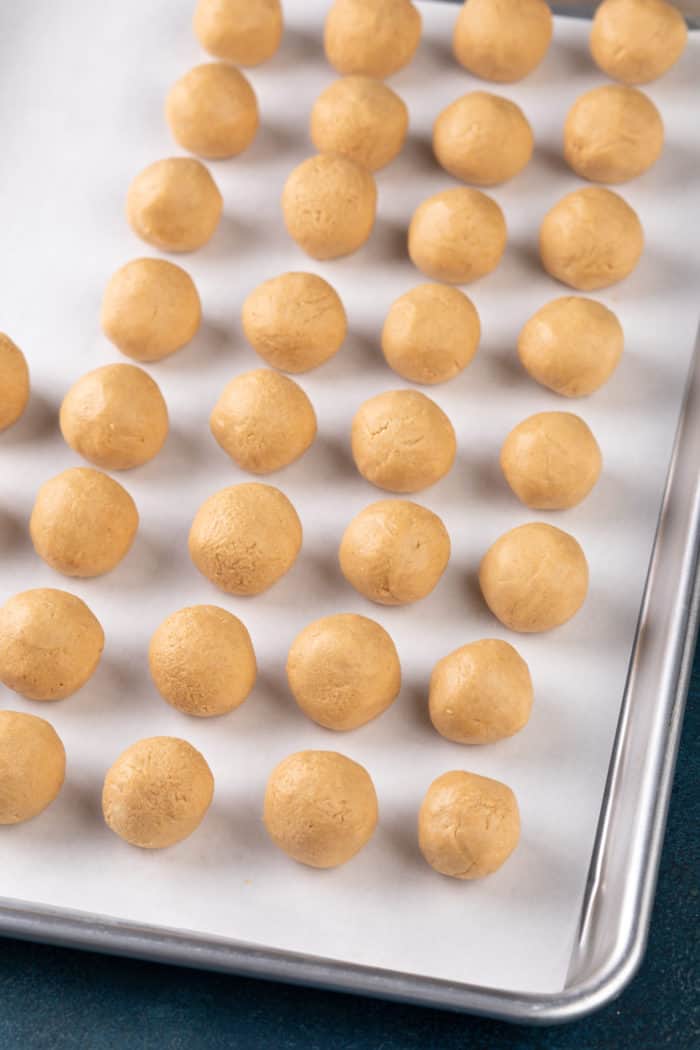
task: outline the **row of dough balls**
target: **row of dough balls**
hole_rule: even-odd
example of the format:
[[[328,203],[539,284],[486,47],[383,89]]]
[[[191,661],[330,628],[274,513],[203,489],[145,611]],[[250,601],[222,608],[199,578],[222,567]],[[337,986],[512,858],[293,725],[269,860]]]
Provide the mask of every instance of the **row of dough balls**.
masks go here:
[[[292,754],[279,763],[269,776],[264,794],[263,823],[273,843],[297,862],[326,870],[346,863],[366,845],[375,831],[379,817],[377,794],[366,768],[337,752],[312,750]],[[203,755],[184,739],[160,736],[139,740],[120,755],[105,777],[102,793],[102,810],[107,827],[130,844],[147,850],[173,846],[190,836],[204,820],[214,795],[214,777]],[[496,871],[516,848],[520,835],[520,814],[513,791],[501,782],[464,771],[452,771],[439,776],[429,787],[418,814],[418,843],[427,863],[439,873],[460,879],[480,878]],[[47,720],[14,711],[0,711],[0,825],[17,824],[41,814],[57,797],[65,780],[66,756],[62,741]]]

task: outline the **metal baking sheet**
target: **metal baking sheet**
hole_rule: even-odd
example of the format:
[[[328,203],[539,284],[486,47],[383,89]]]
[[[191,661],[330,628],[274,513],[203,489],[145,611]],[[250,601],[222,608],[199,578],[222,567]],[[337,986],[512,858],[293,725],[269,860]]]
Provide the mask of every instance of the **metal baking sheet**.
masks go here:
[[[602,444],[606,472],[585,504],[561,515],[534,515],[518,505],[498,476],[497,449],[511,426],[533,411],[570,406],[530,382],[518,367],[513,348],[520,325],[540,304],[564,291],[541,272],[535,256],[537,222],[554,200],[580,183],[560,162],[560,130],[567,108],[580,93],[603,80],[586,56],[586,23],[558,18],[553,50],[531,78],[501,90],[521,104],[534,126],[538,147],[531,167],[495,194],[509,221],[509,248],[498,271],[469,289],[483,319],[481,352],[461,378],[430,392],[456,424],[461,453],[450,477],[417,498],[442,515],[454,540],[452,564],[433,596],[408,609],[375,609],[345,586],[335,563],[338,540],[349,518],[378,494],[355,474],[348,453],[349,420],[366,395],[403,385],[383,364],[376,341],[389,302],[421,279],[404,256],[405,227],[417,202],[451,182],[429,159],[429,129],[437,111],[478,84],[448,58],[453,5],[423,4],[425,35],[415,63],[391,80],[411,108],[412,134],[403,155],[379,177],[380,217],[371,242],[353,258],[320,266],[304,257],[284,235],[278,201],[286,173],[311,150],[305,127],[314,97],[332,78],[319,45],[324,3],[287,0],[288,31],[280,54],[250,75],[261,102],[263,129],[248,154],[211,166],[227,202],[223,226],[205,250],[180,260],[196,279],[204,302],[205,326],[190,348],[152,368],[171,409],[172,435],[155,462],[121,477],[139,505],[143,524],[135,548],[116,572],[98,581],[64,581],[36,559],[27,540],[26,523],[38,484],[78,460],[57,436],[56,411],[64,391],[83,371],[119,357],[98,332],[99,303],[104,283],[118,264],[148,251],[127,229],[122,209],[129,178],[153,159],[175,153],[161,114],[166,89],[201,56],[190,32],[190,0],[109,0],[98,7],[83,0],[38,1],[0,11],[0,112],[5,160],[0,171],[0,319],[31,360],[35,395],[26,419],[0,438],[0,598],[32,585],[68,586],[90,604],[105,626],[108,646],[98,674],[78,696],[42,709],[66,742],[70,767],[64,792],[43,818],[2,833],[0,925],[6,932],[522,1018],[555,1020],[590,1008],[616,991],[638,961],[645,934],[677,736],[697,546],[699,414],[693,385],[665,501],[663,494],[697,326],[700,198],[695,104],[700,54],[697,36],[677,69],[649,89],[667,124],[667,150],[653,171],[621,189],[646,226],[647,250],[635,275],[598,297],[618,312],[627,333],[627,351],[613,381],[591,399],[575,404]],[[186,559],[186,530],[202,498],[242,477],[210,439],[206,419],[220,389],[232,375],[259,363],[240,333],[239,304],[256,282],[290,268],[321,272],[338,288],[350,314],[352,334],[337,359],[301,380],[319,412],[320,438],[305,459],[272,478],[296,502],[305,528],[305,550],[289,576],[260,599],[232,599],[213,591]],[[382,815],[378,834],[353,864],[328,874],[297,867],[272,848],[260,823],[261,796],[268,772],[279,758],[302,747],[334,747],[365,763],[377,783]],[[379,721],[347,736],[333,735],[306,721],[286,693],[283,670],[287,647],[302,625],[338,608],[380,619],[396,640],[406,676],[401,698]],[[185,736],[204,752],[217,778],[216,802],[198,834],[173,850],[145,854],[127,847],[104,829],[98,809],[103,772],[127,743],[155,732]],[[261,666],[260,685],[242,709],[222,721],[192,721],[165,706],[147,679],[147,639],[165,614],[196,601],[219,601],[248,623]],[[544,516],[578,536],[591,562],[592,591],[581,615],[552,635],[512,639],[485,611],[473,582],[480,556],[501,530]],[[461,748],[435,736],[426,719],[426,684],[433,662],[459,644],[484,635],[510,637],[531,664],[536,690],[534,717],[518,737],[487,748]],[[521,802],[524,838],[512,860],[491,879],[467,885],[439,878],[422,863],[415,844],[415,813],[432,777],[461,766],[511,783]],[[2,706],[38,709],[3,689]]]

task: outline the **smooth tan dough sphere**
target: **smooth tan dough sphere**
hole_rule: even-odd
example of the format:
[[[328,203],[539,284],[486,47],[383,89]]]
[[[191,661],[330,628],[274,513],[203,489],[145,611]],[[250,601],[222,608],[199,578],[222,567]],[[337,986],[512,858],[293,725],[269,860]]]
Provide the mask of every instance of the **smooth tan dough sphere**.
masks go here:
[[[451,547],[449,535],[441,519],[427,508],[406,500],[381,500],[368,506],[351,521],[342,538],[339,555],[341,569],[346,579],[357,591],[370,600],[385,605],[403,605],[419,600],[432,592],[442,576],[449,560]]]
[[[310,256],[319,260],[333,259],[353,253],[367,241],[372,231],[376,217],[377,189],[371,173],[348,158],[335,154],[318,154],[304,161],[291,172],[283,188],[282,207],[285,225],[290,237]]]
[[[185,149],[202,157],[216,159],[227,158],[240,154],[250,146],[254,139],[259,125],[259,114],[256,96],[248,80],[239,70],[223,62],[211,62],[194,67],[172,86],[166,101],[166,117],[175,140]]]
[[[364,402],[354,416],[351,433],[352,454],[357,468],[361,475],[377,487],[396,493],[413,493],[432,485],[447,474],[453,465],[457,448],[455,431],[448,417],[438,405],[424,394],[413,390],[394,390],[377,395]]]
[[[592,57],[601,70],[613,79],[629,84],[642,84],[655,80],[664,74],[678,61],[686,47],[688,33],[686,24],[680,10],[664,0],[604,0],[596,10],[591,27],[590,46]]]
[[[289,687],[298,705],[307,716],[320,725],[333,730],[351,730],[362,726],[380,715],[394,702],[401,688],[401,669],[398,654],[391,638],[381,625],[364,616],[352,614],[335,614],[315,621],[307,626],[295,639],[289,651],[286,668]]]
[[[244,66],[256,66],[271,58],[279,48],[283,32],[283,14],[280,0],[198,0],[193,21],[194,31],[204,49],[216,58]]]
[[[213,436],[224,451],[243,469],[256,474],[265,474],[281,469],[301,457],[313,443],[317,430],[316,414],[308,397],[299,385],[290,378],[270,369],[259,369],[237,376],[226,385],[210,416],[210,426]]]
[[[126,356],[141,362],[154,362],[169,356],[189,343],[198,331],[201,321],[201,302],[196,288],[190,276],[179,266],[164,260],[147,258],[133,260],[117,270],[108,283],[102,303],[101,322],[105,335]]]
[[[104,633],[98,620],[80,598],[62,590],[39,588],[15,594],[0,609],[0,681],[10,689],[31,700],[52,701],[64,699],[75,693],[91,678],[99,663],[104,646]]]
[[[591,181],[616,184],[632,179],[648,170],[660,158],[664,141],[664,126],[658,110],[651,100],[637,89],[620,85],[604,85],[588,92],[578,98],[569,111],[564,128],[564,159],[576,174]]]
[[[458,179],[480,186],[491,186],[508,181],[525,168],[531,159],[534,143],[533,133],[530,124],[519,106],[510,100],[487,92],[477,91],[465,95],[453,102],[440,113],[433,127],[433,149],[437,160],[444,169]]]
[[[189,535],[189,551],[193,562],[201,573],[225,592],[238,595],[256,595],[268,589],[292,567],[300,551],[302,542],[302,526],[294,507],[284,494],[272,486],[251,482],[225,488],[208,498],[196,513]]]
[[[106,365],[86,374],[71,387],[63,401],[60,411],[60,429],[67,444],[91,463],[106,470],[127,470],[144,464],[156,456],[167,438],[169,426],[167,406],[156,382],[142,368],[127,364]]]
[[[324,43],[327,60],[340,74],[361,74],[384,79],[406,66],[412,59],[420,41],[422,26],[422,19],[419,11],[410,0],[334,0],[325,21]]]
[[[569,296],[552,300],[536,312],[523,326],[518,339],[518,353],[523,367],[540,384],[566,397],[577,397],[589,395],[606,383],[618,365],[624,348],[624,334],[617,316],[601,303],[582,297]]]
[[[479,314],[470,299],[458,289],[447,285],[426,283],[415,287],[398,298],[391,306],[383,327],[381,341],[383,354],[390,367],[403,378],[416,383],[431,385],[447,381],[463,371],[476,354],[481,336],[481,328]]]
[[[437,732],[447,739],[461,744],[485,744],[512,736],[525,726],[530,716],[533,702],[533,688],[528,665],[512,645],[498,639],[484,639],[464,645],[438,661],[431,675],[429,699],[430,718]]]
[[[576,289],[587,291],[607,287],[627,277],[636,267],[644,249],[644,233],[636,212],[615,192],[599,187],[591,187],[572,192],[562,197],[545,216],[540,229],[539,244],[542,263],[546,271],[554,278]]]
[[[128,221],[135,233],[145,241],[164,251],[187,252],[200,248],[210,240],[219,224],[223,207],[223,198],[211,174],[201,162],[193,158],[176,157],[157,161],[146,168],[135,177],[128,190],[126,208]]]
[[[275,845],[299,863],[322,869],[336,867],[347,862],[365,846],[374,832],[378,819],[378,801],[371,777],[361,765],[336,752],[309,750],[290,755],[277,765],[269,777],[264,798],[264,821],[267,832]]]
[[[14,825],[33,818],[46,809],[57,797],[65,780],[66,757],[63,743],[51,725],[42,718],[14,711],[0,711],[0,825]]]
[[[595,437],[583,419],[571,412],[543,412],[531,416],[519,423],[510,433],[503,444],[500,455],[501,468],[508,484],[520,501],[530,508],[540,510],[554,510],[571,508],[583,501],[597,482],[602,468],[601,452]]]
[[[289,272],[263,282],[250,293],[243,304],[242,321],[246,337],[258,354],[271,365],[285,372],[298,373],[306,372],[326,362],[339,350],[347,334],[347,319],[344,307],[338,295],[328,282],[314,273]]]
[[[51,567],[65,575],[77,577],[92,577],[104,574],[115,568],[130,550],[138,529],[139,515],[132,497],[118,482],[100,471],[91,468],[79,467],[66,470],[43,484],[38,491],[30,521],[30,534],[37,554]]]
[[[516,848],[520,837],[520,816],[516,797],[508,786],[497,780],[462,771],[452,771],[439,776],[429,787],[419,812],[418,831],[420,849],[428,864],[441,874],[463,880],[482,878],[498,870]]]
[[[545,0],[467,0],[460,11],[453,34],[453,50],[458,62],[477,77],[494,82],[515,82],[525,77],[537,67],[543,59],[550,45],[553,30],[551,11]]]
[[[582,549],[573,536],[551,525],[537,522],[517,527],[503,534],[489,549],[482,560],[479,572],[479,581],[483,596],[491,612],[508,628],[524,633],[534,633],[550,630],[561,625],[573,617],[583,604],[588,590],[588,565]]]
[[[499,263],[505,249],[507,234],[505,219],[499,205],[491,198],[477,190],[461,187],[441,192],[425,200],[414,212],[409,228],[408,247],[410,257],[415,266],[431,279],[452,284],[469,283],[493,271]]]
[[[211,717],[228,713],[241,705],[252,690],[257,676],[256,659],[250,636],[244,624],[228,611],[213,605],[197,605],[178,610],[166,618],[152,635],[149,647],[149,664],[151,676],[160,695],[171,705],[186,714],[199,717]]]
[[[331,152],[340,154],[373,172],[385,167],[401,152],[407,133],[409,120],[408,110],[402,99],[382,81],[366,76],[348,76],[335,81],[320,94],[312,108],[310,129],[312,141],[319,153]]]
[[[214,778],[204,756],[189,743],[179,738],[160,736],[140,740],[125,750],[106,774],[102,795],[102,805],[105,822],[112,831],[131,845],[147,849],[156,849],[171,846],[189,837],[201,823],[212,801],[214,790]]]
[[[6,334],[0,332],[0,432],[14,424],[24,412],[28,402],[30,393],[30,378],[26,360],[22,352]]]

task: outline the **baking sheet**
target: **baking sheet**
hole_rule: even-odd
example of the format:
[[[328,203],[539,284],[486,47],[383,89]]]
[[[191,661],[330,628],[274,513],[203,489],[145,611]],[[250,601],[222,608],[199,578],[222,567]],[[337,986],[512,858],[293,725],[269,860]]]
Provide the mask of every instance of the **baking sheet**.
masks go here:
[[[580,184],[559,158],[559,130],[571,101],[603,80],[586,57],[587,24],[558,18],[554,46],[540,69],[523,83],[495,89],[521,103],[536,132],[534,163],[509,185],[495,190],[509,225],[509,247],[498,271],[467,290],[480,311],[485,335],[475,362],[453,383],[428,390],[456,426],[460,450],[455,468],[445,480],[416,498],[443,516],[454,543],[450,568],[432,596],[404,610],[374,607],[346,586],[335,563],[338,541],[350,517],[381,494],[356,475],[349,456],[349,424],[364,397],[405,384],[384,366],[377,341],[385,311],[396,296],[422,279],[402,254],[407,221],[419,200],[453,183],[430,159],[429,126],[444,104],[479,85],[448,58],[454,6],[423,4],[425,36],[415,63],[390,81],[411,108],[411,139],[401,157],[378,177],[381,210],[373,238],[355,257],[322,265],[307,259],[285,236],[277,199],[287,173],[311,151],[305,128],[313,99],[332,78],[319,44],[325,2],[286,0],[288,31],[279,55],[249,75],[260,100],[264,125],[253,147],[240,158],[210,165],[226,200],[226,220],[205,250],[180,259],[198,283],[205,311],[204,329],[188,349],[150,369],[168,400],[173,432],[153,463],[118,477],[136,499],[143,523],[132,553],[112,575],[94,581],[66,581],[35,558],[25,529],[39,483],[79,460],[59,439],[55,415],[66,388],[84,371],[121,358],[98,331],[101,292],[111,272],[131,257],[153,253],[127,229],[122,206],[130,178],[151,160],[176,153],[161,114],[168,85],[202,57],[189,30],[190,0],[34,1],[31,5],[3,5],[0,15],[0,118],[4,147],[0,171],[0,324],[28,354],[36,392],[25,420],[0,437],[0,599],[30,586],[63,586],[84,598],[106,626],[107,644],[102,665],[86,689],[63,703],[38,707],[0,688],[1,706],[41,713],[53,722],[67,746],[69,766],[65,790],[43,819],[2,831],[0,896],[434,977],[527,992],[552,992],[564,987],[626,669],[697,318],[700,198],[696,122],[699,40],[694,38],[677,69],[648,89],[667,123],[667,148],[656,169],[620,190],[639,213],[648,236],[645,256],[633,277],[597,297],[617,311],[627,334],[627,351],[613,381],[591,399],[571,405],[535,385],[519,369],[513,345],[521,324],[540,304],[565,291],[540,271],[535,252],[538,220],[559,196]],[[245,600],[221,595],[199,576],[186,556],[186,531],[201,500],[220,487],[245,479],[208,435],[207,416],[225,381],[260,362],[241,336],[241,300],[261,280],[288,269],[313,269],[335,284],[348,309],[352,334],[333,362],[300,380],[318,410],[319,439],[303,460],[269,479],[290,495],[304,523],[305,546],[293,571],[264,596]],[[375,838],[354,862],[334,872],[318,872],[295,865],[270,845],[259,818],[266,775],[281,757],[305,747],[336,748],[368,766],[378,789],[382,819]],[[339,736],[307,722],[286,691],[284,663],[290,641],[309,620],[341,609],[373,616],[390,631],[400,652],[405,684],[399,700],[378,722]],[[192,839],[164,853],[139,852],[119,841],[102,824],[98,802],[104,772],[125,745],[152,734],[182,735],[202,750],[216,775],[216,798],[206,821]],[[239,615],[250,629],[260,663],[260,683],[243,708],[220,721],[189,720],[160,701],[147,675],[147,639],[164,616],[185,604],[214,601]],[[573,532],[584,546],[591,566],[591,595],[578,618],[551,635],[514,638],[486,613],[474,581],[480,555],[503,530],[539,516]],[[420,860],[414,820],[423,793],[436,774],[464,767],[509,782],[520,799],[524,835],[514,858],[488,881],[464,885],[438,877]],[[485,635],[513,640],[532,669],[537,699],[529,726],[515,738],[484,748],[464,748],[438,738],[426,717],[426,686],[434,661],[460,644]],[[534,411],[565,408],[581,412],[599,439],[606,466],[600,483],[582,507],[540,516],[521,507],[498,476],[498,448],[513,424]]]

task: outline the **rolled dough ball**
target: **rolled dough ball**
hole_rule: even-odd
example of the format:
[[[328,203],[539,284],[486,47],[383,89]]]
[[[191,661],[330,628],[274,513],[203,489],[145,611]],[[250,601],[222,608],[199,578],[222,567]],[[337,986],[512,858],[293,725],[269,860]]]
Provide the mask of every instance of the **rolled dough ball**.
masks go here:
[[[482,91],[476,91],[465,95],[453,102],[440,113],[433,127],[433,147],[436,158],[444,169],[458,179],[481,186],[492,186],[511,179],[527,166],[532,156],[534,141],[531,126],[519,106],[508,99]]]
[[[179,145],[190,152],[212,159],[232,157],[246,150],[254,140],[259,124],[259,114],[256,96],[246,77],[233,66],[220,62],[200,64],[189,71],[173,85],[166,99],[166,117],[172,133]]]
[[[588,565],[583,551],[573,536],[548,524],[537,522],[517,527],[503,534],[484,555],[479,572],[479,580],[483,596],[492,613],[508,628],[525,633],[543,632],[558,627],[573,617],[583,604],[588,590]]]
[[[506,438],[500,453],[500,464],[506,480],[517,497],[528,507],[539,510],[554,510],[571,508],[584,500],[599,479],[602,465],[601,451],[593,434],[582,418],[570,412],[544,412],[530,416],[515,427]]]
[[[341,74],[363,74],[378,78],[385,78],[403,68],[411,61],[420,41],[422,22],[420,13],[410,0],[334,0],[325,21],[324,43],[327,60]]]
[[[257,673],[256,658],[248,631],[239,619],[224,609],[210,605],[199,605],[181,609],[167,617],[154,632],[149,645],[149,665],[152,678],[161,696],[171,705],[186,714],[201,717],[217,716],[234,710],[244,702],[255,684]]]
[[[200,248],[210,240],[218,225],[223,210],[223,199],[213,178],[205,166],[194,158],[175,157],[155,162],[138,174],[129,187],[126,207],[128,221],[135,233],[145,241],[164,251],[187,252]]]
[[[349,730],[362,726],[384,712],[397,697],[401,686],[401,671],[398,654],[390,636],[378,623],[366,617],[353,614],[334,614],[311,623],[297,636],[290,649],[286,667],[289,686],[300,708],[309,718],[328,729]]]
[[[644,243],[644,233],[636,212],[615,192],[599,187],[591,187],[571,192],[561,198],[545,216],[540,229],[539,245],[543,266],[552,277],[576,289],[587,291],[607,287],[627,277],[635,268],[642,254]]]
[[[430,681],[429,710],[433,726],[445,739],[464,744],[481,744],[493,742],[513,735],[523,728],[529,719],[533,701],[533,689],[528,665],[512,645],[498,639],[483,639],[463,646],[443,658],[435,665]]]
[[[109,470],[126,470],[146,463],[155,457],[165,442],[169,427],[167,406],[156,382],[141,368],[126,363],[101,367],[84,375],[67,393],[60,410],[60,429],[67,444],[78,453],[97,466]]]
[[[197,290],[191,278],[182,268],[165,260],[146,258],[133,260],[117,270],[108,283],[102,303],[101,323],[105,335],[125,355],[142,362],[158,361],[184,347],[198,331],[201,321],[201,304]]]
[[[657,108],[648,97],[636,89],[619,85],[604,85],[590,91],[579,97],[569,111],[564,128],[564,157],[575,173],[594,182],[620,183],[636,177],[649,169],[658,159],[662,152],[664,139],[664,126]]]
[[[590,46],[592,56],[597,65],[610,77],[628,84],[649,83],[666,73],[681,57],[687,42],[687,26],[679,9],[663,0],[604,0],[596,10],[591,29]]]
[[[375,222],[377,195],[374,179],[367,170],[346,157],[335,154],[317,154],[302,163],[292,171],[285,184],[282,196],[282,210],[287,231],[294,241],[311,257],[321,260],[331,259],[351,254],[361,247],[369,238]]]
[[[520,835],[520,817],[517,801],[511,789],[500,781],[463,771],[451,771],[440,776],[430,785],[420,809],[418,825],[420,849],[429,865],[441,874],[463,880],[480,878],[491,874],[500,868],[517,846]]]
[[[576,397],[591,394],[606,383],[619,363],[624,347],[624,334],[617,316],[602,304],[588,298],[568,296],[552,300],[535,313],[524,325],[518,338],[518,353],[523,367],[537,382],[563,396]]]
[[[389,366],[402,377],[413,382],[430,385],[447,381],[457,375],[470,363],[477,351],[481,334],[480,318],[471,300],[457,288],[438,284],[426,283],[415,287],[397,299],[388,312],[382,331],[382,350]]]
[[[66,758],[63,743],[51,725],[42,718],[14,711],[0,711],[0,825],[14,825],[35,817],[48,807],[59,794],[65,778]]]
[[[189,535],[189,550],[193,563],[202,574],[227,593],[239,595],[255,595],[264,591],[283,576],[294,564],[302,545],[302,526],[294,507],[284,494],[274,487],[259,483],[243,483],[220,490],[205,501],[196,514]]]
[[[148,849],[162,848],[174,845],[190,836],[201,823],[213,798],[214,778],[202,754],[186,741],[172,737],[159,736],[140,740],[125,750],[106,774],[102,796],[102,805],[105,822],[112,831],[132,845]]]
[[[262,283],[250,293],[243,304],[242,321],[245,335],[258,354],[267,362],[280,370],[293,373],[306,372],[326,362],[338,351],[347,334],[347,320],[345,310],[338,295],[328,282],[314,273],[286,273]]]
[[[355,415],[352,425],[352,453],[357,468],[361,475],[379,488],[398,493],[413,493],[431,485],[447,474],[453,465],[456,453],[456,435],[450,420],[438,405],[424,394],[411,390],[395,390],[376,395],[363,403]]]
[[[342,538],[339,555],[341,569],[348,582],[366,598],[383,605],[402,605],[416,601],[428,595],[438,583],[449,561],[451,547],[449,535],[441,519],[427,508],[405,500],[382,500],[369,505],[352,520]]]
[[[453,284],[459,284],[471,282],[493,271],[499,263],[505,249],[507,234],[505,219],[499,206],[494,200],[477,190],[461,187],[441,192],[425,200],[415,211],[409,227],[408,244],[409,255],[415,266],[432,279]]]
[[[107,573],[119,564],[132,546],[139,525],[139,515],[132,497],[118,482],[100,471],[91,468],[79,467],[65,470],[42,485],[38,492],[30,520],[30,534],[37,554],[54,569],[68,576],[93,577]]]
[[[545,0],[467,0],[460,12],[454,29],[453,48],[456,59],[466,69],[482,79],[498,82],[513,82],[524,78],[538,66],[548,50],[553,35],[551,10]]]
[[[281,469],[301,457],[314,441],[317,429],[316,415],[310,400],[300,386],[291,379],[270,369],[258,369],[237,376],[226,385],[210,416],[210,426],[213,436],[224,451],[243,469],[258,474],[264,474]]]
[[[10,689],[31,700],[51,701],[64,699],[76,692],[90,679],[97,667],[104,647],[104,634],[100,623],[82,600],[66,591],[47,588],[39,588],[15,594],[0,609],[0,681]]]
[[[194,16],[194,31],[204,49],[216,58],[244,66],[256,66],[272,57],[279,48],[283,31],[283,15],[280,0],[198,0]]]
[[[29,370],[23,353],[8,336],[0,331],[0,432],[12,425],[21,417],[28,403],[30,391]]]
[[[336,752],[309,750],[290,755],[276,766],[269,777],[264,798],[264,824],[273,843],[296,861],[317,868],[332,868],[346,863],[364,847],[374,832],[378,818],[378,803],[373,783],[367,771],[359,764]]]
[[[311,139],[319,153],[336,153],[347,157],[372,172],[379,170],[391,162],[402,149],[408,129],[409,115],[405,102],[392,90],[379,80],[365,76],[349,76],[337,80],[323,91],[314,104],[311,115]]]

